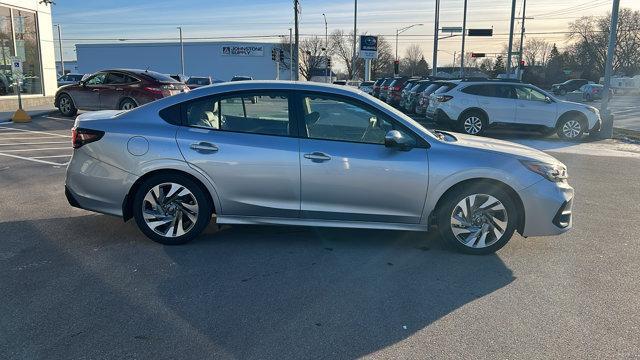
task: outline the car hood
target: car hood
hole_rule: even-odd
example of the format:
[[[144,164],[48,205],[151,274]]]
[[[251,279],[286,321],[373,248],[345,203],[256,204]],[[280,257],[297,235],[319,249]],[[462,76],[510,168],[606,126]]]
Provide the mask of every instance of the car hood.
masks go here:
[[[456,133],[452,134],[458,140],[450,142],[454,145],[486,151],[503,155],[520,159],[532,160],[555,164],[561,164],[561,162],[553,157],[539,150],[523,145],[507,141],[470,135]]]

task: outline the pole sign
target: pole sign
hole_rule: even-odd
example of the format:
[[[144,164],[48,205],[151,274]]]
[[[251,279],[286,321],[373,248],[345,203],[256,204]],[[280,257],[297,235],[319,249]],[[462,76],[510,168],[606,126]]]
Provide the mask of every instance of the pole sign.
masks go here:
[[[446,33],[461,33],[462,31],[462,27],[442,27],[441,32]]]
[[[16,57],[12,57],[11,60],[11,68],[13,73],[16,74],[20,74],[20,76],[23,72],[22,60],[20,58]]]
[[[474,58],[482,58],[486,57],[486,54],[484,53],[471,53],[471,57]]]
[[[468,29],[467,35],[470,36],[489,36],[489,37],[493,35],[493,29]]]
[[[378,37],[369,35],[360,35],[360,46],[359,57],[365,59],[378,59]]]

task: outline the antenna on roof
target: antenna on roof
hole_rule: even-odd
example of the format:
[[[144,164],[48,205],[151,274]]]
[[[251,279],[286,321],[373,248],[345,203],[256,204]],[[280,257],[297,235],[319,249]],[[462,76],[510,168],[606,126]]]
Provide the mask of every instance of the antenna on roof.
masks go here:
[[[147,64],[145,71],[146,72],[148,72],[150,66],[148,65]]]

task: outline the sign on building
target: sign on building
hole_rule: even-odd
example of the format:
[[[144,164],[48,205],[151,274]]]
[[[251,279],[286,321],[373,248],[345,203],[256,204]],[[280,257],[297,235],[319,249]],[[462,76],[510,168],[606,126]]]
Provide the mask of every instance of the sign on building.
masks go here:
[[[223,45],[221,48],[221,56],[244,56],[259,57],[264,55],[264,46],[260,45]]]
[[[378,37],[369,35],[360,35],[360,46],[359,57],[365,59],[377,59],[378,55]]]

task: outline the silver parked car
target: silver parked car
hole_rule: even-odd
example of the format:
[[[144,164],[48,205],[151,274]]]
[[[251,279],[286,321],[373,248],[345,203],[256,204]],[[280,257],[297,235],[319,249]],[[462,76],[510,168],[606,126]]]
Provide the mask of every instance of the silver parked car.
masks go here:
[[[426,231],[435,225],[448,244],[461,251],[474,254],[491,253],[504,246],[516,231],[525,236],[561,234],[571,228],[571,204],[574,190],[568,185],[566,167],[556,159],[537,150],[504,141],[440,132],[432,133],[399,111],[360,91],[348,87],[309,83],[266,81],[246,81],[207,86],[150,103],[130,111],[103,111],[86,113],[77,117],[72,133],[74,153],[67,170],[66,195],[71,205],[128,219],[133,217],[144,234],[162,244],[183,244],[201,233],[214,215],[217,224],[263,224],[319,226]]]

